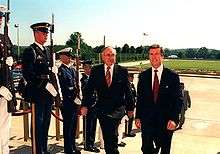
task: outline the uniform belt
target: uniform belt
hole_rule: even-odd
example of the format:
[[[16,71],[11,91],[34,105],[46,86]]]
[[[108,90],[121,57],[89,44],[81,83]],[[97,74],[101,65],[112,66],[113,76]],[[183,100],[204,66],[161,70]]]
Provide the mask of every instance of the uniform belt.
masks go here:
[[[49,75],[41,75],[37,76],[37,78],[42,79],[49,79]]]

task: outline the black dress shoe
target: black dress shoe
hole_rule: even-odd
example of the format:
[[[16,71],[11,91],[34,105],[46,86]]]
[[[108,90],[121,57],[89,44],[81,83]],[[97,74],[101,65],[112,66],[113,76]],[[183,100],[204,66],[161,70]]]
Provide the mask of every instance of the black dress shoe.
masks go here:
[[[94,146],[88,146],[83,150],[88,151],[98,153],[101,151],[96,147]]]
[[[126,143],[122,142],[117,145],[120,147],[125,147]]]
[[[125,135],[128,137],[135,137],[137,135],[134,133],[130,133]]]

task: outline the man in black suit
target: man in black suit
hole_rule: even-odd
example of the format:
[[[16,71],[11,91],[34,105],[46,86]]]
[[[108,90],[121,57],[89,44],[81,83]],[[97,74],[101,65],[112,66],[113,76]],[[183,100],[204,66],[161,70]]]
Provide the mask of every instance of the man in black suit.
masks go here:
[[[89,107],[93,104],[92,99],[94,92],[98,93],[97,94],[97,102],[95,106],[102,131],[104,142],[104,146],[106,154],[119,154],[118,147],[117,142],[118,144],[118,127],[122,117],[125,115],[125,111],[126,109],[130,118],[133,114],[134,103],[132,97],[131,91],[129,87],[128,78],[128,71],[124,68],[117,64],[116,64],[116,50],[111,47],[107,47],[102,50],[102,59],[104,63],[93,67],[91,73],[87,86],[85,90],[85,97],[83,98],[81,111],[82,115],[86,115]]]
[[[152,45],[149,49],[149,57],[152,67],[143,72],[139,75],[139,79],[137,89],[137,93],[136,118],[135,122],[136,126],[142,130],[142,152],[145,154],[157,154],[161,149],[161,154],[169,154],[170,152],[171,143],[173,132],[178,124],[179,120],[179,116],[180,110],[182,103],[182,95],[181,93],[179,76],[175,73],[169,69],[164,67],[162,63],[164,56],[163,49],[158,45]]]
[[[26,101],[33,103],[34,108],[32,116],[34,118],[32,122],[32,141],[33,147],[35,147],[34,143],[36,142],[36,153],[39,154],[46,153],[50,153],[47,151],[48,133],[51,116],[51,112],[53,101],[53,95],[54,97],[58,94],[54,87],[50,82],[50,73],[57,73],[57,67],[51,67],[51,57],[48,49],[44,45],[47,40],[50,24],[46,22],[42,22],[31,25],[33,31],[35,42],[25,49],[23,55],[22,60],[23,70],[22,70],[24,78],[27,82],[24,96]]]

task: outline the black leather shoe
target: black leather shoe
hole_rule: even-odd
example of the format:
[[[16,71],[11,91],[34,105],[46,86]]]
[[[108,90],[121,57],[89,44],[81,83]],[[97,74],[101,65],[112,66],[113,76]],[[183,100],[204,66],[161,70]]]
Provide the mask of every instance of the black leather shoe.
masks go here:
[[[117,145],[120,147],[125,147],[126,145],[126,143],[122,142]]]
[[[137,135],[133,133],[130,133],[125,135],[128,137],[135,137]]]
[[[94,146],[89,146],[87,147],[83,150],[88,151],[98,153],[101,151],[96,147]]]

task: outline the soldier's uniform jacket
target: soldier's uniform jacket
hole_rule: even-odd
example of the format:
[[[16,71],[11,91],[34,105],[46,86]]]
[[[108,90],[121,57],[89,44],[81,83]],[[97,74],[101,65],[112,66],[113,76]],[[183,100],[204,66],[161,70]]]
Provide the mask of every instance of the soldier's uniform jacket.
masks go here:
[[[82,78],[80,79],[81,85],[82,96],[85,96],[85,90],[87,83],[89,79],[89,75],[88,77],[84,72],[82,75]],[[95,105],[96,97],[95,92],[92,98],[92,101],[95,103],[91,106],[93,107]]]
[[[4,56],[5,44],[7,45],[8,53],[7,52],[8,56],[12,56],[12,51],[11,53],[12,46],[11,39],[10,41],[9,37],[7,37],[6,41],[3,34],[0,34],[0,75],[1,73],[0,78],[0,86],[6,86],[4,80],[5,82],[5,76],[6,78],[3,66],[5,65],[3,65],[4,61],[3,56]]]
[[[76,81],[77,80],[76,77],[76,72],[74,68],[72,67],[67,67],[66,65],[62,64],[61,65],[58,70],[58,76],[60,85],[63,98],[63,102],[70,102],[74,104],[74,99],[75,99],[77,94]]]
[[[34,43],[24,50],[22,62],[23,64],[23,75],[27,83],[25,91],[25,98],[31,101],[37,99],[37,98],[41,92],[42,93],[49,94],[49,92],[45,89],[46,85],[50,80],[51,66],[51,57],[49,51],[45,46],[43,51],[37,44]]]

